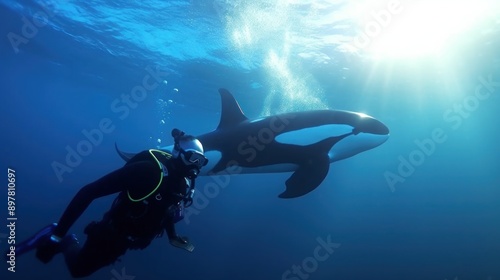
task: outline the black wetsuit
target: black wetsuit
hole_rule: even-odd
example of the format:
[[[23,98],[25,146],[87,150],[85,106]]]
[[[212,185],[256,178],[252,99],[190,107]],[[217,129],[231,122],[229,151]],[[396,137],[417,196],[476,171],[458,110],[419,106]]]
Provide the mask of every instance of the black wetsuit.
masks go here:
[[[115,193],[119,193],[110,210],[106,213],[101,221],[90,223],[86,228],[87,239],[81,250],[77,243],[70,245],[63,251],[69,270],[73,276],[80,277],[89,275],[100,268],[113,263],[129,249],[143,249],[156,237],[161,236],[165,229],[169,238],[176,237],[173,217],[169,213],[170,207],[181,202],[190,181],[184,177],[176,175],[174,160],[165,154],[154,152],[155,156],[163,165],[163,170],[148,150],[138,154],[122,167],[83,187],[72,200],[63,214],[54,232],[58,236],[65,236],[72,225],[94,199]],[[162,178],[161,186],[146,199],[139,200],[149,194],[158,186],[162,174],[167,175]],[[129,197],[131,197],[140,201],[132,201]]]

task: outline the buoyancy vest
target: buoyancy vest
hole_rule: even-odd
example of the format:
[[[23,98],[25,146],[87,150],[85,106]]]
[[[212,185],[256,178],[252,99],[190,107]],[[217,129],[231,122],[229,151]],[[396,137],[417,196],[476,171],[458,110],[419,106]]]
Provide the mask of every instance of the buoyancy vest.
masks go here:
[[[162,234],[165,226],[165,219],[171,218],[171,206],[180,206],[184,197],[191,184],[191,180],[184,177],[176,176],[170,173],[171,164],[168,162],[171,158],[171,154],[160,150],[151,149],[142,152],[133,157],[128,163],[147,160],[153,160],[158,166],[159,170],[157,184],[154,186],[144,186],[144,192],[140,194],[133,194],[128,190],[119,194],[115,200],[108,214],[111,223],[120,230],[125,232],[132,238],[144,238],[151,239]]]

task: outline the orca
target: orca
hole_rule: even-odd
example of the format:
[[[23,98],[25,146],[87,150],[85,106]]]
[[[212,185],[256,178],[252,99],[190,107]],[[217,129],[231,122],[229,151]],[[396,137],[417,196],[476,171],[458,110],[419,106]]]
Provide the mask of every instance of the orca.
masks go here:
[[[214,175],[224,172],[231,174],[293,172],[290,178],[286,180],[286,190],[278,196],[281,198],[294,198],[302,196],[314,190],[322,183],[329,171],[330,164],[376,147],[384,143],[389,138],[389,129],[383,123],[372,117],[362,113],[338,110],[320,110],[304,111],[280,114],[252,120],[248,119],[242,111],[240,106],[233,96],[227,89],[221,88],[219,91],[222,103],[222,108],[219,126],[213,131],[196,136],[204,146],[205,155],[209,160],[208,165],[204,167],[199,175]],[[127,162],[134,154],[121,151],[116,145],[117,152]],[[166,151],[171,151],[173,145],[160,148]]]

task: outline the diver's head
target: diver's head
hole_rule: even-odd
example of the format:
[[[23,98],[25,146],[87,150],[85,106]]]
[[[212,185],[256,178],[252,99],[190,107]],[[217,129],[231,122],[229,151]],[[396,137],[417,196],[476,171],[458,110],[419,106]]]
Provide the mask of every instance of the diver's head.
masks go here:
[[[203,147],[200,141],[193,136],[187,135],[183,132],[178,129],[172,129],[172,136],[174,139],[174,147],[172,151],[172,155],[176,160],[177,166],[181,171],[183,176],[193,179],[199,174],[201,168],[208,163],[208,159],[204,156],[204,152]]]

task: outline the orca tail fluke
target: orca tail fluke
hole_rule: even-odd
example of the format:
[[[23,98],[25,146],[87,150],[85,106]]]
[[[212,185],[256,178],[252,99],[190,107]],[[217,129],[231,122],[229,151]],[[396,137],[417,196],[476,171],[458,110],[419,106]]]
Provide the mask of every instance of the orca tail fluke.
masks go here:
[[[135,156],[135,153],[130,153],[124,152],[119,149],[117,145],[117,143],[115,143],[115,148],[117,152],[122,159],[127,162],[134,156]]]

